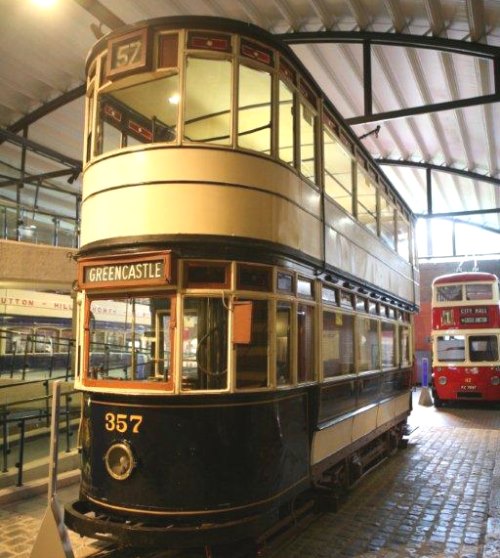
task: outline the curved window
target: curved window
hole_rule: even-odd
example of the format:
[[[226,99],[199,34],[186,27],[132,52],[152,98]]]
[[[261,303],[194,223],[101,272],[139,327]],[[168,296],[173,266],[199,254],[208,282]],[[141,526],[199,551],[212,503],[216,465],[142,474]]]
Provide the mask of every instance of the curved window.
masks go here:
[[[291,384],[293,380],[292,375],[292,353],[291,334],[292,312],[292,307],[291,303],[283,301],[278,301],[276,313],[276,327],[275,331],[276,339],[276,363],[277,385],[279,386]]]
[[[190,141],[226,145],[231,143],[231,103],[232,81],[232,62],[225,60],[214,60],[188,57],[186,64],[186,80],[184,126],[184,138]]]
[[[226,389],[228,380],[227,367],[227,333],[228,323],[227,318],[228,312],[221,298],[201,297],[188,297],[184,299],[182,353],[182,390],[195,390]]]
[[[269,73],[240,65],[239,72],[238,122],[238,146],[270,155],[271,146],[271,77]]]
[[[278,154],[279,158],[290,166],[294,166],[294,105],[293,101],[294,97],[293,93],[289,86],[284,82],[280,80],[278,93],[279,97],[279,117],[278,140]]]
[[[101,94],[99,98],[99,131],[96,149],[96,154],[101,154],[111,150],[133,145],[156,142],[170,142],[176,140],[179,86],[179,81],[177,73],[167,77]]]
[[[252,309],[250,339],[249,343],[239,344],[235,344],[236,362],[236,387],[239,389],[251,389],[268,387],[269,383],[268,366],[269,347],[268,306],[268,300],[252,300]]]
[[[307,382],[315,380],[316,376],[314,341],[315,332],[314,321],[314,307],[303,304],[298,304],[297,310],[298,324],[298,382]]]
[[[308,107],[305,103],[300,103],[300,170],[303,175],[311,181],[316,182],[316,160],[315,137],[316,117],[314,111]]]

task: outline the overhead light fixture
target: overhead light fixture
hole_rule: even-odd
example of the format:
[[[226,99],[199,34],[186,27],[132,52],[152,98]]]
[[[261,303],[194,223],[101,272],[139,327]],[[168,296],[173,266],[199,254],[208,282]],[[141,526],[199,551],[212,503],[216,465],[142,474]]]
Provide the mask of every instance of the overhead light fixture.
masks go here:
[[[175,93],[169,97],[168,100],[169,103],[175,105],[179,104],[180,100],[180,95],[177,93]]]

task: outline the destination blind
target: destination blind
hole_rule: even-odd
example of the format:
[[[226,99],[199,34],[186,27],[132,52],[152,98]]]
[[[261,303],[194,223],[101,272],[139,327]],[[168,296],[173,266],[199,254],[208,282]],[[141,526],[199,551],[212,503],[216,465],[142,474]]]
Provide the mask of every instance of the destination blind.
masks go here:
[[[158,282],[165,278],[165,260],[161,258],[162,259],[142,262],[120,263],[107,264],[91,266],[86,266],[84,272],[84,284],[119,282],[152,281]]]

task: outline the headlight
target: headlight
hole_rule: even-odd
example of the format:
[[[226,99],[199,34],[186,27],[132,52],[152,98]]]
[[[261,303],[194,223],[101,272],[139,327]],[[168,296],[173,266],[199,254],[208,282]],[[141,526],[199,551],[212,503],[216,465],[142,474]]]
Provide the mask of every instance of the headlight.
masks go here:
[[[492,376],[491,379],[491,384],[495,386],[499,385],[500,383],[500,378],[497,376]]]
[[[438,380],[439,384],[442,385],[446,385],[447,381],[447,377],[443,376],[440,376]]]
[[[104,457],[105,466],[110,476],[117,480],[124,480],[131,476],[136,464],[132,451],[128,444],[125,442],[119,442],[121,443],[116,443],[109,447]]]

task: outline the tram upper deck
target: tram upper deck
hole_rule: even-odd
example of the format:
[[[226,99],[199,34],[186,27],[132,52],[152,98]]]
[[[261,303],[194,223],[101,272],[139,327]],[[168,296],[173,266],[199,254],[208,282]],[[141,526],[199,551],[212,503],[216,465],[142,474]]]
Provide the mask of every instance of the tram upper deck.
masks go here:
[[[85,157],[81,242],[83,255],[94,255],[106,248],[119,249],[133,245],[178,247],[192,252],[201,246],[233,248],[239,256],[257,251],[302,262],[316,270],[367,284],[413,306],[419,304],[412,214],[290,49],[259,28],[236,21],[193,17],[155,20],[126,28],[102,38],[88,57]]]

